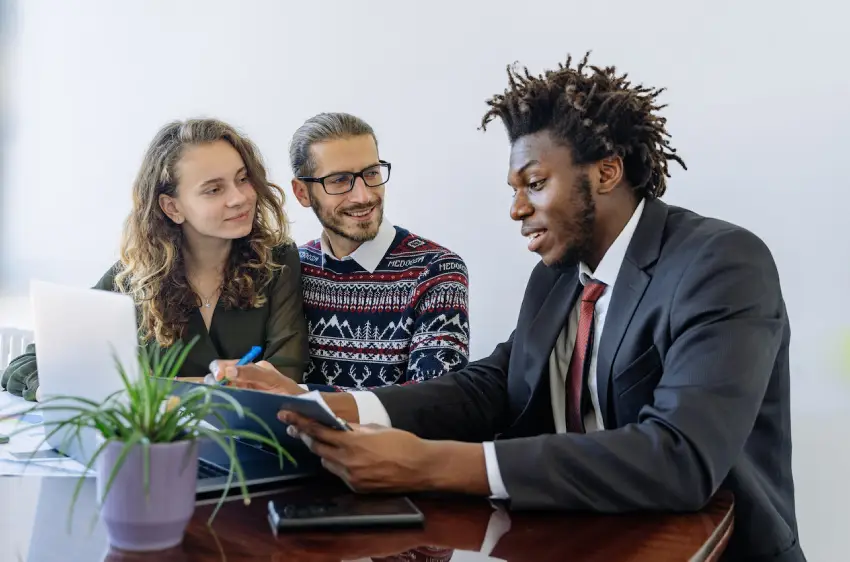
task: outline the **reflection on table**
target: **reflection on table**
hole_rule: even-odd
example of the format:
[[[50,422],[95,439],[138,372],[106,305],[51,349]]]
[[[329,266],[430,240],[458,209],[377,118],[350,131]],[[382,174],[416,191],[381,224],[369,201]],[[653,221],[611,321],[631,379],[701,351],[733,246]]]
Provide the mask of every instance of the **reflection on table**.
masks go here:
[[[573,561],[717,560],[732,531],[733,509],[732,497],[721,493],[702,512],[691,514],[653,514],[609,515],[546,513],[511,513],[484,500],[439,496],[415,496],[411,498],[427,517],[424,528],[388,530],[284,532],[275,537],[266,518],[268,502],[277,492],[260,492],[247,507],[238,498],[225,504],[210,527],[206,525],[214,505],[199,505],[180,548],[152,553],[124,553],[109,548],[104,529],[96,517],[95,479],[87,479],[74,508],[69,527],[69,506],[77,478],[8,477],[0,479],[0,494],[6,507],[2,520],[3,540],[0,546],[0,560],[22,560],[27,562],[156,560],[161,561],[279,560],[366,561],[482,561],[486,560],[537,561],[569,559]],[[321,478],[300,484],[320,490],[337,484],[329,479]]]

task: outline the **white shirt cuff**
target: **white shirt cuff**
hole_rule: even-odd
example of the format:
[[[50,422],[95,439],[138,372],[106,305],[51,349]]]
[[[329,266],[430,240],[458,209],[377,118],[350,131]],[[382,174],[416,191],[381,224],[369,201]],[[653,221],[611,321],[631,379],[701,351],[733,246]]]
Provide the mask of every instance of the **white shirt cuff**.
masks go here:
[[[493,442],[483,442],[485,458],[485,465],[491,494],[490,498],[502,500],[510,498],[504,484],[501,475],[494,444]]]
[[[373,424],[380,425],[386,427],[392,427],[391,421],[389,415],[378,397],[373,393],[369,391],[350,391],[349,393],[354,399],[358,409],[359,421],[360,425]]]

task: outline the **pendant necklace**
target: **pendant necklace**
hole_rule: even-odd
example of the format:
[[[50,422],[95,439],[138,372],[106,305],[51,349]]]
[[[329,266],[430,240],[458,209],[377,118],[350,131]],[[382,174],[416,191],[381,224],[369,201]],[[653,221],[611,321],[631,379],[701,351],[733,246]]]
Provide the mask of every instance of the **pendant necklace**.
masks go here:
[[[221,287],[217,288],[210,297],[204,297],[199,291],[195,290],[196,293],[200,298],[202,302],[202,307],[207,308],[211,308],[212,304],[212,299],[216,297],[220,293]]]

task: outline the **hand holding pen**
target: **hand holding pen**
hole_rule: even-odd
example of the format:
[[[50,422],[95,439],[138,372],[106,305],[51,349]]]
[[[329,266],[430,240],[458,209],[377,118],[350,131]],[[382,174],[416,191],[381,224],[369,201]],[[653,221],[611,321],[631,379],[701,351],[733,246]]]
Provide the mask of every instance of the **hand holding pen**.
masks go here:
[[[279,394],[296,396],[307,392],[306,387],[300,385],[290,378],[281,373],[275,366],[266,361],[261,361],[238,366],[232,361],[216,361],[210,367],[213,375],[207,375],[212,378],[211,384],[216,384],[223,380],[227,380],[232,387],[256,390]]]
[[[210,366],[211,373],[204,378],[204,382],[208,384],[228,385],[232,382],[225,376],[219,377],[218,371],[220,370],[219,361],[213,361]],[[262,354],[262,347],[258,346],[253,346],[249,352],[236,362],[236,366],[243,366],[252,362]]]

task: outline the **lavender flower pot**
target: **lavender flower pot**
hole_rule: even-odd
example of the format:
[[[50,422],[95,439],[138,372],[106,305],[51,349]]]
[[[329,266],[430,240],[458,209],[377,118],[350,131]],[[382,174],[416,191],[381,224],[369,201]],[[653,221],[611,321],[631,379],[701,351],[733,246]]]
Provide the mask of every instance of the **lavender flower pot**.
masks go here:
[[[187,526],[195,509],[198,456],[198,442],[189,440],[150,445],[149,486],[147,496],[145,488],[143,447],[137,445],[127,454],[108,491],[106,487],[124,446],[124,442],[110,442],[101,453],[97,461],[97,485],[98,499],[102,507],[101,516],[105,524],[110,544],[119,549],[129,551],[151,551],[168,549],[181,543]]]

